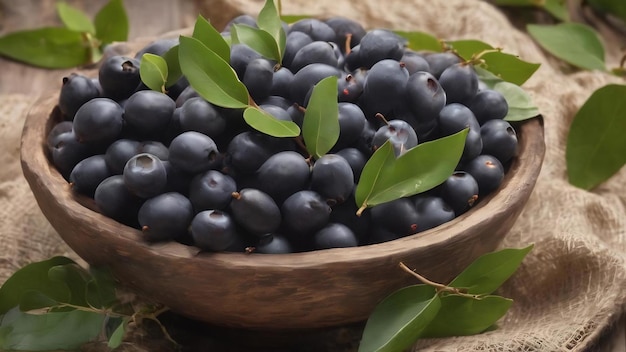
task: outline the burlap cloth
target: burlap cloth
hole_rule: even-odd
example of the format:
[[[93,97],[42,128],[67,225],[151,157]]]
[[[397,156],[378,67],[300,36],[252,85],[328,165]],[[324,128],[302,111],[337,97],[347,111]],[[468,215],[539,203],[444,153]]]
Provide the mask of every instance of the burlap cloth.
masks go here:
[[[504,241],[501,247],[517,247],[535,243],[535,247],[516,274],[501,288],[500,293],[515,300],[513,307],[499,323],[496,330],[474,336],[420,341],[415,348],[426,351],[565,351],[597,350],[594,345],[607,329],[621,317],[625,300],[626,270],[626,172],[624,168],[606,183],[589,192],[570,186],[566,178],[565,147],[568,129],[575,112],[594,90],[609,83],[623,83],[621,79],[599,72],[563,73],[562,64],[546,55],[527,35],[515,28],[504,14],[486,2],[465,0],[450,0],[433,2],[428,0],[400,1],[384,1],[283,0],[284,13],[320,15],[339,14],[356,19],[369,28],[384,27],[406,30],[423,30],[445,39],[474,38],[505,48],[507,52],[518,54],[525,60],[542,64],[537,73],[524,85],[544,117],[547,149],[542,170],[534,191],[523,213]],[[55,255],[76,256],[59,238],[41,213],[21,173],[19,163],[19,141],[24,118],[36,97],[20,95],[0,95],[0,234],[0,283],[23,265]],[[240,0],[206,3],[206,13],[221,22],[239,13],[257,14],[263,1]],[[621,43],[606,42],[609,67],[617,67]]]

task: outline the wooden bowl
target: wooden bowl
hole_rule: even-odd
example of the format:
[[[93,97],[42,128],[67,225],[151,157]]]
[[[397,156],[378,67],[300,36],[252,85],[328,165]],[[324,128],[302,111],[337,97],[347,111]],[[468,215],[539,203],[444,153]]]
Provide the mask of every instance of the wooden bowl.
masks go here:
[[[395,290],[418,282],[398,267],[400,261],[432,280],[446,283],[478,256],[495,249],[518,217],[531,193],[539,173],[545,150],[542,118],[534,118],[516,126],[519,139],[519,154],[512,162],[499,190],[481,200],[477,206],[456,219],[431,230],[385,243],[360,247],[323,250],[304,253],[277,255],[226,253],[200,253],[197,248],[175,243],[150,244],[143,241],[140,231],[120,224],[86,207],[91,201],[71,193],[68,184],[50,163],[45,145],[47,133],[60,116],[56,95],[40,100],[28,115],[22,135],[21,154],[23,171],[42,211],[56,230],[72,249],[90,264],[108,266],[120,282],[148,298],[164,304],[176,313],[218,326],[270,330],[308,329],[337,326],[365,320],[378,302]]]

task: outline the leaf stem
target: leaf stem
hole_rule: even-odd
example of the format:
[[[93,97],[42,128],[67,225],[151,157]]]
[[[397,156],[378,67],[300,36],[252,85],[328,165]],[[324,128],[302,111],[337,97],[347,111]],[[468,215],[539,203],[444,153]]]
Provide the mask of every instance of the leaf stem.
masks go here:
[[[463,289],[458,288],[449,286],[439,283],[430,280],[419,274],[407,266],[402,262],[400,262],[399,265],[401,269],[415,277],[424,284],[431,286],[435,288],[438,294],[443,292],[457,295],[478,300],[483,298],[479,295],[474,295],[466,293]]]

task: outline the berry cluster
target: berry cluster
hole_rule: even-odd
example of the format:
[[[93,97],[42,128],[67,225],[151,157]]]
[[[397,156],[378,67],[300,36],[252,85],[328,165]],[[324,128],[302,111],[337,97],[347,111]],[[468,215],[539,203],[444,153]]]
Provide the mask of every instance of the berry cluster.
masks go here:
[[[389,30],[377,29],[368,31],[352,20],[338,17],[325,20],[304,19],[285,27],[287,38],[283,61],[278,65],[244,44],[232,44],[230,63],[258,106],[276,118],[301,124],[314,85],[326,77],[337,76],[340,136],[330,152],[315,160],[303,149],[302,138],[277,138],[259,132],[246,125],[241,110],[217,107],[198,95],[183,76],[165,93],[149,90],[141,81],[139,71],[141,56],[145,53],[161,55],[179,42],[175,39],[157,40],[133,57],[113,56],[102,62],[97,80],[75,74],[64,78],[57,106],[66,118],[50,131],[47,142],[54,165],[71,184],[74,191],[93,198],[100,212],[120,222],[141,229],[149,241],[174,240],[212,251],[254,251],[260,253],[283,253],[379,243],[433,228],[467,211],[480,198],[500,187],[507,163],[516,154],[517,140],[513,127],[504,120],[509,108],[503,95],[486,87],[479,79],[471,63],[465,62],[452,52],[436,53],[416,52],[406,47],[406,40]],[[390,141],[397,156],[423,142],[449,135],[469,128],[463,154],[456,171],[445,182],[430,191],[368,208],[358,216],[353,193],[367,159],[386,141]],[[255,18],[241,15],[230,22],[256,26]]]

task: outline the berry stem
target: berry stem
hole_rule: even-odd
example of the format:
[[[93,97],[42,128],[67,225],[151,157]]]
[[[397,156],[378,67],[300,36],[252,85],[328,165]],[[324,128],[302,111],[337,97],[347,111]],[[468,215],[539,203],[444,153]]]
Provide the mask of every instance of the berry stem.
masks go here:
[[[345,49],[345,55],[346,55],[350,54],[351,50],[351,47],[352,33],[348,33],[346,34]]]

